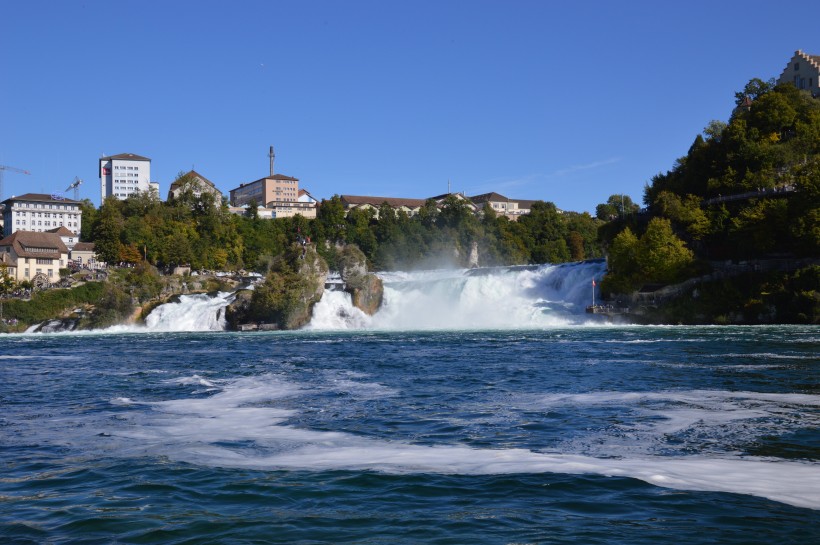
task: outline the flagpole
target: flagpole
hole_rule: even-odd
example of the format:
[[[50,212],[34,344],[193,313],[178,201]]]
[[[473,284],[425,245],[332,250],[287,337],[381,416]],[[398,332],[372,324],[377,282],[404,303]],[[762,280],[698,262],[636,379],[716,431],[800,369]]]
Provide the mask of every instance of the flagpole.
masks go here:
[[[596,284],[594,278],[592,280],[592,306],[594,309],[595,305],[595,288]]]

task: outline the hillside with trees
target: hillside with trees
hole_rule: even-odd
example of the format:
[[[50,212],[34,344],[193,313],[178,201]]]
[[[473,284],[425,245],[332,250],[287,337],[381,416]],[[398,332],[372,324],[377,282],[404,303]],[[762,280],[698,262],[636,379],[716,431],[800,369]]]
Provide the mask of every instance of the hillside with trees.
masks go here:
[[[613,201],[599,207],[598,214],[617,213],[616,217],[600,229],[601,240],[608,250],[610,270],[601,287],[609,295],[631,292],[649,284],[669,284],[710,272],[723,263],[756,263],[747,272],[754,273],[759,263],[779,262],[780,270],[793,270],[820,257],[820,100],[790,84],[780,85],[753,78],[736,97],[736,106],[728,122],[713,121],[695,138],[686,155],[678,159],[670,171],[656,175],[644,189],[644,210],[619,213]],[[738,304],[753,307],[770,293],[787,291],[791,276],[757,278],[752,273],[747,280],[747,293],[738,295]],[[816,320],[820,286],[807,284],[806,278],[817,277],[816,273],[802,272],[801,293],[792,293],[795,299],[814,301],[808,315],[801,311],[805,319]]]

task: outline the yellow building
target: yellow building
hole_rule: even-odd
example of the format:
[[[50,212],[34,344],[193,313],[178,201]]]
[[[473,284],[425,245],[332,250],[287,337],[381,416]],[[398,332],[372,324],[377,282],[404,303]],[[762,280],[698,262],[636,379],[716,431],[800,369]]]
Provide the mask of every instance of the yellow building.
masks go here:
[[[18,282],[29,281],[36,283],[52,283],[59,280],[59,269],[67,266],[68,260],[68,250],[59,235],[52,233],[21,231],[16,232],[0,241],[0,255],[3,263],[7,265],[7,273]]]

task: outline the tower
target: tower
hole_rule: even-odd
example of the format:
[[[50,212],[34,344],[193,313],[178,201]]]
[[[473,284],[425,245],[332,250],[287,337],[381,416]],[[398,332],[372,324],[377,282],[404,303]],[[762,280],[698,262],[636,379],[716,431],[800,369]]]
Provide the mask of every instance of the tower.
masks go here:
[[[274,148],[271,144],[269,153],[270,167],[270,177],[274,176],[274,163],[275,157]]]

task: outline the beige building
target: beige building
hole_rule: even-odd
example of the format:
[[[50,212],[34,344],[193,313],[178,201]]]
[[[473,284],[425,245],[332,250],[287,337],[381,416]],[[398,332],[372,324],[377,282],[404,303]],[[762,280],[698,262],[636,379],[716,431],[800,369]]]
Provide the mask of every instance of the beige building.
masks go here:
[[[499,215],[503,215],[514,221],[518,219],[521,215],[529,214],[534,200],[511,199],[494,192],[493,192],[470,197],[470,199],[480,211],[487,203]]]
[[[812,93],[813,96],[820,96],[820,55],[809,55],[800,50],[797,50],[778,79],[778,84],[788,83],[792,83],[799,89],[805,89]]]
[[[230,191],[230,197],[231,205],[239,207],[247,205],[253,201],[260,205],[265,205],[272,202],[297,201],[299,189],[298,185],[299,179],[279,174],[274,174],[247,184],[242,184],[237,188]]]
[[[105,268],[105,263],[97,261],[97,257],[95,251],[95,243],[81,242],[75,244],[73,248],[70,251],[70,260],[77,266],[81,268],[92,269]]]
[[[306,191],[299,189],[299,179],[292,177],[274,173],[274,161],[275,155],[272,145],[269,152],[270,163],[270,175],[266,177],[240,186],[230,191],[230,210],[234,213],[246,213],[247,208],[252,202],[257,204],[259,218],[282,218],[294,216],[298,214],[308,218],[316,218],[317,201]]]
[[[364,196],[348,195],[341,195],[340,199],[346,211],[355,209],[370,210],[374,210],[374,217],[378,218],[379,209],[383,204],[387,204],[397,211],[403,211],[410,216],[417,214],[419,210],[423,207],[426,201],[425,199],[396,198],[390,197]]]
[[[29,281],[36,283],[52,283],[59,280],[59,269],[67,266],[68,260],[68,250],[62,241],[59,235],[52,233],[43,233],[24,231],[18,231],[0,241],[0,252],[3,261],[8,266],[7,273],[18,282]]]
[[[211,181],[195,171],[192,170],[180,177],[171,184],[168,195],[168,200],[179,198],[182,193],[189,188],[197,199],[204,193],[209,193],[215,196],[215,203],[219,206],[222,202],[222,194]]]
[[[60,227],[46,231],[49,233],[55,234],[59,236],[70,253],[72,249],[79,241],[79,236],[71,231],[64,227]]]

